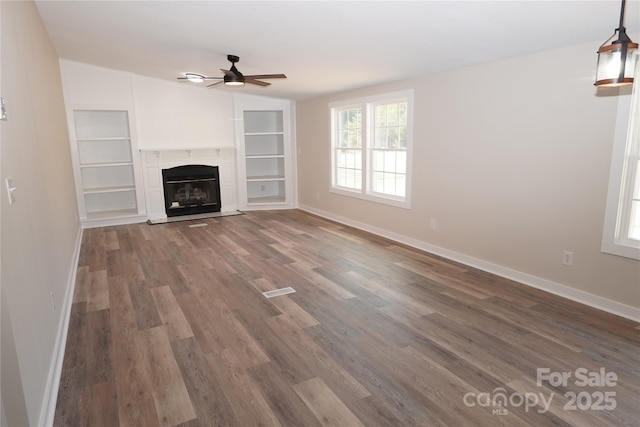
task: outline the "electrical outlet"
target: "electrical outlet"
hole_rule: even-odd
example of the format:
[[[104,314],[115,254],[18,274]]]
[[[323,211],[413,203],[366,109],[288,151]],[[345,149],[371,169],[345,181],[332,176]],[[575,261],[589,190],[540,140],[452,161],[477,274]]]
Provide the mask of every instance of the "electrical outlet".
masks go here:
[[[564,250],[566,251],[563,252],[562,264],[568,266],[572,266],[573,260],[573,252]]]
[[[436,230],[437,228],[437,223],[435,219],[430,219],[429,222],[429,226],[431,230]]]

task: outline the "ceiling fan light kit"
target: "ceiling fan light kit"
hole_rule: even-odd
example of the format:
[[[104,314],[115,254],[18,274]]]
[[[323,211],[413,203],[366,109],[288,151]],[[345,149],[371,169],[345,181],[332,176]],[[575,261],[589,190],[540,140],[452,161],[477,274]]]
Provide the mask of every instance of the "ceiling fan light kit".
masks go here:
[[[638,49],[638,44],[631,41],[627,34],[623,24],[625,5],[625,0],[622,0],[619,25],[612,36],[601,45],[598,51],[598,57],[595,86],[602,87],[614,87],[633,84],[634,78],[634,71],[636,64],[636,57]],[[617,32],[618,38],[609,44],[610,40],[614,38]]]
[[[224,79],[224,84],[227,86],[242,86],[246,83],[244,81],[231,77],[225,76]]]
[[[224,77],[209,77],[194,73],[187,73],[182,77],[178,77],[178,80],[187,80],[196,83],[201,83],[207,80],[220,80],[206,87],[211,87],[216,86],[222,83],[226,86],[243,86],[247,83],[265,87],[272,84],[261,80],[263,79],[288,78],[283,74],[244,75],[236,68],[235,63],[239,62],[239,57],[234,55],[227,55],[227,59],[233,64],[229,70],[220,69],[224,73]]]

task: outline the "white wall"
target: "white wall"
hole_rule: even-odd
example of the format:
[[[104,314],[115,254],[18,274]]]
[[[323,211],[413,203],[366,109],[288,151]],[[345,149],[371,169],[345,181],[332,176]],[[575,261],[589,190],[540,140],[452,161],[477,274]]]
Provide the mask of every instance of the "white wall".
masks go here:
[[[234,147],[233,125],[233,94],[213,89],[205,90],[194,86],[190,82],[174,83],[134,75],[132,83],[140,148],[149,149],[153,148],[172,149],[183,147],[199,148],[214,147]]]
[[[77,62],[61,59],[60,63],[65,89],[65,100],[69,108],[106,108],[117,106],[130,109],[133,113],[131,125],[139,149],[144,150],[164,149],[234,147],[233,99],[231,93],[214,89],[206,90],[187,82],[170,82]]]
[[[598,42],[511,59],[299,102],[297,106],[299,203],[304,208],[403,239],[409,242],[508,276],[629,315],[638,316],[640,304],[640,262],[600,252],[605,203],[618,96],[597,96],[593,83]],[[329,102],[405,89],[414,89],[415,110],[412,209],[405,210],[330,193],[330,161]],[[573,267],[562,266],[563,249],[575,252]],[[429,229],[429,218],[437,221],[437,230]]]
[[[1,42],[2,46],[2,95],[7,102],[8,120],[0,123],[2,138],[1,152],[2,190],[1,197],[2,295],[2,405],[6,412],[3,416],[11,426],[43,425],[55,369],[57,351],[63,335],[65,301],[72,286],[76,258],[81,232],[77,211],[61,83],[57,57],[33,1],[2,2]],[[6,176],[13,178],[16,189],[16,203],[9,205],[4,184]]]

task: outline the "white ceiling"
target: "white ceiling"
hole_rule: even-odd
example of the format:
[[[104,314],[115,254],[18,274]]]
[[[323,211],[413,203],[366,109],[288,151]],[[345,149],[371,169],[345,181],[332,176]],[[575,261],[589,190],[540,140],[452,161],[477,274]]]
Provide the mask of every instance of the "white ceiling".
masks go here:
[[[571,0],[541,1],[353,1],[67,1],[41,0],[36,3],[59,57],[170,80],[186,72],[215,76],[221,75],[220,68],[229,69],[226,54],[241,56],[237,68],[245,74],[286,73],[288,80],[271,80],[272,86],[265,88],[249,85],[235,90],[275,97],[299,99],[390,81],[592,41],[594,69],[597,49],[614,31],[619,22],[620,0],[584,1]],[[640,0],[627,0],[625,23],[629,34],[640,33]]]

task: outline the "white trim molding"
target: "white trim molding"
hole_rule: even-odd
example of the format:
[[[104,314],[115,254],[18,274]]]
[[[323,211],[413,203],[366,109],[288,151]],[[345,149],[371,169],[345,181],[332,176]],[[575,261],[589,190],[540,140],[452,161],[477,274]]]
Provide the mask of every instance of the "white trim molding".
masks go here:
[[[634,187],[637,181],[636,174],[640,173],[638,169],[638,150],[640,146],[640,91],[637,84],[633,87],[630,95],[621,93],[618,97],[618,104],[612,153],[601,248],[602,252],[634,259],[640,260],[640,244],[637,239],[630,237],[633,209]],[[640,80],[640,68],[636,69],[636,79]]]
[[[60,383],[65,352],[71,311],[75,289],[77,270],[79,260],[83,231],[82,226],[78,231],[70,272],[69,271],[67,290],[63,301],[62,310],[62,314],[58,328],[53,355],[46,384],[44,397],[40,415],[39,426],[53,426],[59,388]]]

